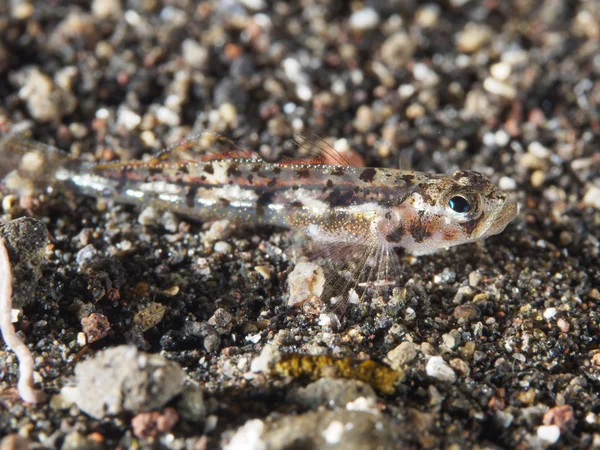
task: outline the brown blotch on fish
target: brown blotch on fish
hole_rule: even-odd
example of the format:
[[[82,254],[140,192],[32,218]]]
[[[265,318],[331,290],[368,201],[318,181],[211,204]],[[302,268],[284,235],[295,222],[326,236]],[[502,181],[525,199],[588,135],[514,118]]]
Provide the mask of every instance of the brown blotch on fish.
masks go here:
[[[249,174],[247,177],[247,179],[250,185],[251,183],[252,185],[253,179],[254,178],[252,174]]]
[[[339,168],[335,168],[337,169],[332,170],[331,175],[334,176],[340,176],[344,175],[344,171],[343,169],[338,167]]]
[[[377,170],[373,168],[368,168],[364,170],[361,173],[358,178],[364,182],[372,182],[376,176]]]
[[[410,223],[409,231],[411,235],[416,243],[421,243],[427,238],[431,237],[431,233],[426,225],[420,220],[414,221]]]
[[[445,231],[443,235],[443,240],[446,241],[452,241],[456,239],[458,235],[458,231],[449,229]]]
[[[482,213],[479,217],[466,222],[461,223],[460,226],[462,227],[466,234],[470,236],[474,231],[477,227],[485,215]]]
[[[387,241],[393,243],[397,243],[401,241],[405,234],[405,230],[403,226],[399,225],[386,236]]]
[[[228,176],[236,176],[234,177],[241,176],[241,174],[242,174],[237,163],[231,163],[227,169],[226,173],[227,173]]]
[[[203,169],[204,171],[205,172],[212,175],[214,174],[214,168],[212,164],[206,164]]]
[[[300,178],[307,178],[310,176],[310,172],[307,167],[302,169],[298,169],[296,172],[297,176]]]
[[[342,191],[336,187],[324,200],[329,203],[330,207],[349,206],[352,202],[354,198],[354,193],[350,191]]]
[[[188,207],[192,208],[195,206],[198,187],[197,185],[191,185],[187,193],[185,198],[186,204]]]
[[[277,179],[276,178],[272,178],[267,184],[268,187],[274,187],[276,185],[277,181]]]

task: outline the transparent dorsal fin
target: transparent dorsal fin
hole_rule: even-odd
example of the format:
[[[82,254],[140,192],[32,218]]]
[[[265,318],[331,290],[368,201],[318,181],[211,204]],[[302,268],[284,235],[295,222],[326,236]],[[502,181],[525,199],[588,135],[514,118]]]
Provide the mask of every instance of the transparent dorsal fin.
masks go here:
[[[189,137],[157,153],[151,161],[156,163],[165,162],[198,162],[227,159],[261,159],[258,154],[248,149],[243,148],[233,141],[223,136],[213,132],[203,132],[201,134]]]
[[[200,163],[210,161],[232,159],[244,159],[259,160],[261,159],[258,154],[247,149],[243,148],[231,140],[223,136],[213,132],[204,132],[197,135],[191,136],[180,141],[156,153],[151,159],[144,161],[115,162],[101,163],[95,166],[95,170],[116,169],[121,169],[125,166],[129,168],[142,167],[161,167],[176,164]]]
[[[296,150],[295,155],[291,157],[286,157],[282,160],[282,164],[294,164],[299,163],[313,165],[320,165],[324,164],[338,166],[354,166],[347,159],[323,138],[315,134],[311,134],[311,139],[301,134],[296,133],[291,140],[287,142],[288,146]]]

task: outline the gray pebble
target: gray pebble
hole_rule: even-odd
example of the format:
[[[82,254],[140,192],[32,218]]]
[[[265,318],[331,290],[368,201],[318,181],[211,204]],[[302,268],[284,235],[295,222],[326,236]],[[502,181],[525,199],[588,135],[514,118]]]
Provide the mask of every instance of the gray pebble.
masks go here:
[[[367,398],[376,399],[376,395],[372,387],[362,382],[355,380],[351,380],[327,378],[321,378],[315,382],[311,383],[305,387],[299,388],[290,393],[288,400],[305,407],[316,409],[319,405],[330,406],[338,406],[343,407],[347,404],[361,397]]]
[[[42,275],[41,267],[44,260],[48,231],[42,222],[32,218],[25,217],[11,221],[0,228],[0,235],[4,240],[12,267],[13,277],[13,308],[19,309],[34,300],[37,283]]]
[[[127,411],[135,414],[160,408],[184,389],[185,373],[178,364],[156,354],[146,354],[131,346],[118,346],[100,352],[90,359],[79,363],[75,369],[78,390],[80,394],[76,401],[78,407],[91,416],[99,419],[109,415],[115,415]]]

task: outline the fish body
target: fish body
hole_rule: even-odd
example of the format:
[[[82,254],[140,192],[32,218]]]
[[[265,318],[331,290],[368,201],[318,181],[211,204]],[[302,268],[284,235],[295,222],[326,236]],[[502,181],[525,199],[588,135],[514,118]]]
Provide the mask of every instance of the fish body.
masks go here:
[[[169,160],[182,148],[189,150],[194,143],[189,141],[148,162],[111,163],[98,165],[70,159],[67,154],[51,147],[16,136],[6,138],[0,142],[0,175],[8,187],[21,192],[34,191],[45,186],[61,187],[83,194],[138,205],[144,205],[171,211],[202,221],[228,219],[237,223],[274,225],[302,231],[328,251],[328,257],[346,259],[346,270],[364,272],[360,278],[381,277],[395,249],[400,248],[418,255],[457,245],[476,241],[501,232],[518,212],[517,204],[483,175],[476,172],[459,170],[450,175],[445,175],[380,168],[360,168],[347,165],[297,162],[270,163],[253,156],[207,157]],[[359,262],[361,258],[372,262],[368,264]],[[366,268],[374,264],[378,269]]]

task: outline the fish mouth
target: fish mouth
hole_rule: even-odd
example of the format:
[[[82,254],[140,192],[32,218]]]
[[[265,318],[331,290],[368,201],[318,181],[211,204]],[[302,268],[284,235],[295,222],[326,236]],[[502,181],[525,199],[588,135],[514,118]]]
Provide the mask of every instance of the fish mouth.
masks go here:
[[[483,238],[501,233],[510,222],[516,217],[519,212],[519,205],[514,198],[508,197],[501,208],[493,217],[493,219],[490,224],[481,236]]]

